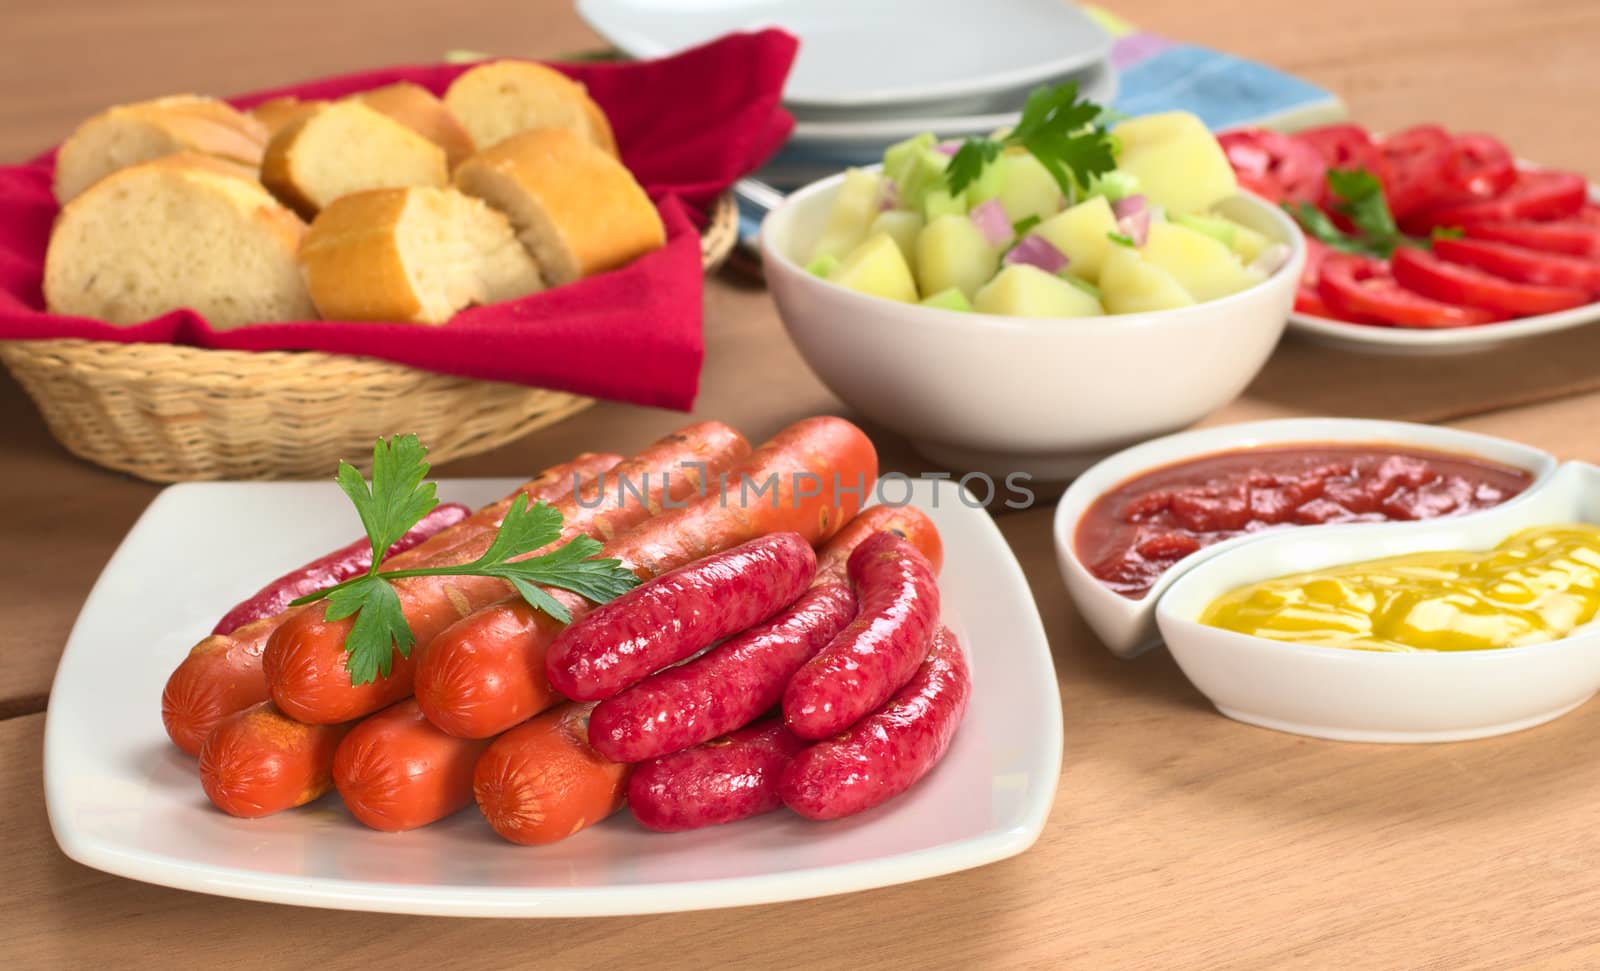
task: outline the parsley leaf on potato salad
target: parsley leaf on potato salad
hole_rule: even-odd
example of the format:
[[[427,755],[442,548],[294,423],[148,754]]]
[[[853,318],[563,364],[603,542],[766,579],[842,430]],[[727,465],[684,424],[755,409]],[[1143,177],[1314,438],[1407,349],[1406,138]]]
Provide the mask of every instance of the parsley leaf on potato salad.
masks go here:
[[[603,544],[585,535],[536,556],[532,555],[560,539],[563,517],[558,510],[541,501],[530,506],[526,495],[516,496],[489,547],[477,560],[465,564],[386,570],[377,556],[366,573],[291,602],[298,605],[326,599],[325,620],[334,621],[356,617],[344,644],[352,684],[364,684],[391,673],[395,651],[406,658],[416,642],[393,585],[396,580],[421,576],[491,576],[506,580],[530,606],[565,624],[571,620],[569,610],[543,588],[552,587],[570,591],[600,604],[615,598],[640,582],[616,559],[595,559]],[[414,434],[375,442],[370,485],[353,465],[341,461],[335,481],[355,505],[373,550],[386,550],[438,504],[433,483],[424,481],[429,470],[425,449]]]
[[[1078,317],[1172,309],[1219,298],[1257,284],[1286,261],[1289,248],[1216,209],[1239,191],[1231,165],[1215,138],[1197,117],[1180,111],[1125,119],[1079,96],[1075,81],[1033,90],[1013,129],[947,143],[928,132],[889,147],[880,170],[852,169],[845,172],[806,269],[834,283],[876,297],[946,310],[1035,317]]]

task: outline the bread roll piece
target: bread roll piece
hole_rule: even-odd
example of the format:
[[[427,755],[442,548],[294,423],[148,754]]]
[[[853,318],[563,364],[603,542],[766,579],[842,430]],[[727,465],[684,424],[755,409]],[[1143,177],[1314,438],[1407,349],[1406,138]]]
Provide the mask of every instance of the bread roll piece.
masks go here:
[[[550,128],[571,129],[614,156],[618,150],[608,119],[583,86],[557,71],[534,62],[505,60],[475,66],[456,78],[446,92],[444,102],[466,127],[477,147],[488,147],[523,131]]]
[[[302,100],[293,95],[274,98],[259,104],[250,110],[250,114],[264,125],[271,137],[292,123],[314,112],[329,103],[323,99]]]
[[[519,237],[539,265],[546,285],[555,286],[616,267],[665,244],[665,231],[657,210],[630,173],[618,160],[568,129],[541,129],[518,134],[482,151],[456,169],[455,186],[507,214]]]
[[[449,184],[445,150],[409,127],[358,101],[348,100],[326,105],[282,129],[268,143],[261,167],[261,182],[286,204],[308,219],[341,196],[373,189],[416,186],[441,187]]]
[[[267,129],[257,120],[216,99],[184,94],[110,108],[83,122],[61,146],[56,159],[54,194],[63,205],[112,172],[160,157],[186,151],[207,154],[236,164],[252,172],[259,166],[268,137]]]
[[[120,325],[134,324],[181,307],[193,308],[220,329],[255,322],[311,319],[316,315],[294,256],[306,226],[253,180],[239,176],[238,165],[198,154],[184,153],[125,168],[97,182],[63,209],[54,227],[46,257],[44,295],[51,312],[99,318]]]
[[[513,299],[542,289],[537,267],[515,237],[506,218],[479,201],[451,189],[405,188],[376,190],[344,196],[323,210],[312,224],[299,253],[312,298],[321,314],[328,319],[394,321],[441,325],[465,306]]]
[[[420,85],[403,81],[354,95],[357,100],[407,126],[444,149],[449,167],[453,168],[476,151],[473,140],[466,129],[444,102]]]

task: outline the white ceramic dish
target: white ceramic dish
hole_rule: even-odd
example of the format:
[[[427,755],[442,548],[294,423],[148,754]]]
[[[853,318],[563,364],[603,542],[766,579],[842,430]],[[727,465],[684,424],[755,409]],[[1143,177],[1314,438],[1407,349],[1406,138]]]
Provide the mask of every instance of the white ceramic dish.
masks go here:
[[[1390,654],[1279,642],[1202,625],[1196,619],[1216,597],[1243,585],[1283,575],[1369,559],[1429,550],[1488,549],[1519,528],[1574,521],[1600,524],[1600,468],[1570,462],[1541,487],[1503,506],[1455,519],[1399,524],[1360,524],[1275,533],[1217,555],[1186,570],[1161,597],[1155,613],[1162,634],[1181,669],[1224,715],[1248,723],[1314,737],[1366,742],[1439,742],[1502,734],[1543,723],[1577,707],[1600,689],[1600,625],[1589,624],[1564,639],[1521,647],[1478,651]]]
[[[818,182],[789,196],[762,224],[761,245],[766,277],[787,330],[811,368],[840,397],[874,421],[907,435],[920,453],[944,466],[1001,477],[1018,472],[1053,482],[1068,479],[1114,449],[1189,425],[1235,397],[1261,369],[1281,334],[1305,257],[1304,241],[1285,213],[1252,195],[1239,195],[1221,204],[1223,213],[1291,247],[1289,261],[1263,283],[1222,299],[1170,311],[1069,319],[1033,319],[958,312],[900,303],[858,293],[816,277],[803,269],[843,175]]]
[[[1050,651],[1024,575],[989,515],[962,503],[954,483],[917,481],[912,498],[940,528],[948,558],[941,584],[946,612],[970,653],[975,687],[965,721],[944,761],[908,794],[866,815],[833,824],[815,824],[784,812],[696,833],[665,836],[643,831],[624,813],[559,845],[521,848],[499,840],[473,809],[404,836],[367,831],[344,813],[334,794],[304,809],[252,822],[230,818],[209,807],[195,776],[194,761],[170,745],[161,726],[158,698],[170,669],[226,608],[264,581],[348,539],[360,529],[347,501],[332,483],[222,483],[177,485],[162,492],[136,524],[99,578],[74,627],[53,687],[45,734],[45,793],[52,827],[64,853],[83,864],[133,879],[226,896],[341,909],[475,916],[582,916],[677,911],[814,897],[915,880],[984,864],[1024,851],[1040,833],[1056,791],[1062,752],[1062,715]],[[442,481],[441,498],[478,504],[507,494],[515,480]]]
[[[1078,7],[1058,0],[992,0],[980,5],[958,0],[921,0],[914,7],[882,0],[578,0],[577,9],[590,26],[630,56],[642,58],[670,54],[734,31],[779,26],[801,38],[800,51],[785,90],[785,102],[807,107],[857,107],[967,98],[1060,75],[1105,59],[1111,47],[1111,37]]]
[[[1529,470],[1535,478],[1528,491],[1506,505],[1516,505],[1548,483],[1558,464],[1549,453],[1504,439],[1430,425],[1358,419],[1306,418],[1225,425],[1169,435],[1125,450],[1102,461],[1076,479],[1059,500],[1052,525],[1059,569],[1079,612],[1113,654],[1130,659],[1161,642],[1156,623],[1157,604],[1179,578],[1206,561],[1238,547],[1282,535],[1297,537],[1339,527],[1302,527],[1234,538],[1190,554],[1159,578],[1147,594],[1135,600],[1116,593],[1092,575],[1077,556],[1075,535],[1078,523],[1094,500],[1118,485],[1151,470],[1206,455],[1271,444],[1350,442],[1396,445],[1469,455]]]

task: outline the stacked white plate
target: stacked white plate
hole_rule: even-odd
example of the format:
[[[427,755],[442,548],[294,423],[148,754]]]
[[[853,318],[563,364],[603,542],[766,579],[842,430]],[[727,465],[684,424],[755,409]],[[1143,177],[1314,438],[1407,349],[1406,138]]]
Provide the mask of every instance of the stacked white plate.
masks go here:
[[[878,161],[889,144],[926,131],[947,139],[984,134],[1013,124],[1029,92],[1037,86],[1076,79],[1085,97],[1108,104],[1116,94],[1116,75],[1108,60],[1112,38],[1077,6],[1056,0],[919,0],[914,4],[891,0],[578,0],[578,12],[599,33],[631,57],[664,56],[734,31],[779,27],[801,38],[800,50],[785,91],[785,105],[797,119],[794,134],[781,155],[762,174],[763,180],[788,188],[838,171],[841,167]]]

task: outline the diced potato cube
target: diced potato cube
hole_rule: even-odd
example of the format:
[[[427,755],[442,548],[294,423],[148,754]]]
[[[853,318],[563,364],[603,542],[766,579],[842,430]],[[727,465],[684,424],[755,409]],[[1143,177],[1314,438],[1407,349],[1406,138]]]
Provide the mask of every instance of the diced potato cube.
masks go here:
[[[1057,318],[1095,316],[1104,313],[1101,305],[1087,293],[1063,279],[1030,265],[1020,263],[1007,266],[977,293],[972,305],[978,312],[1022,317]]]
[[[1168,272],[1195,300],[1206,301],[1229,295],[1260,281],[1261,274],[1244,267],[1229,248],[1213,237],[1178,224],[1152,221],[1145,246],[1140,251],[1147,262]]]
[[[830,281],[856,291],[897,301],[912,303],[917,301],[918,295],[911,271],[894,240],[884,231],[870,237],[847,255],[828,277]]]
[[[1118,167],[1136,177],[1142,193],[1152,202],[1174,213],[1200,212],[1237,193],[1237,182],[1232,168],[1216,139],[1197,117],[1186,112],[1177,111],[1138,117],[1119,123],[1110,132],[1119,142]]]
[[[1097,279],[1106,253],[1114,245],[1107,234],[1116,231],[1116,220],[1110,205],[1105,198],[1096,196],[1041,222],[1032,232],[1047,240],[1068,258],[1068,269],[1074,274],[1091,282]]]
[[[846,174],[835,197],[812,257],[828,255],[842,257],[854,249],[866,236],[871,223],[880,211],[882,179],[876,173],[859,169],[849,169]]]
[[[908,265],[914,264],[916,240],[924,224],[923,216],[918,212],[897,209],[880,212],[869,227],[869,236],[885,231],[895,241]]]
[[[1147,261],[1133,248],[1113,244],[1101,268],[1099,286],[1106,311],[1114,314],[1148,312],[1192,305],[1197,302],[1169,273]]]
[[[958,289],[970,299],[994,274],[1000,255],[999,248],[990,244],[972,220],[964,215],[945,215],[929,222],[918,236],[915,262],[916,276],[921,292],[931,294],[952,288]]]

